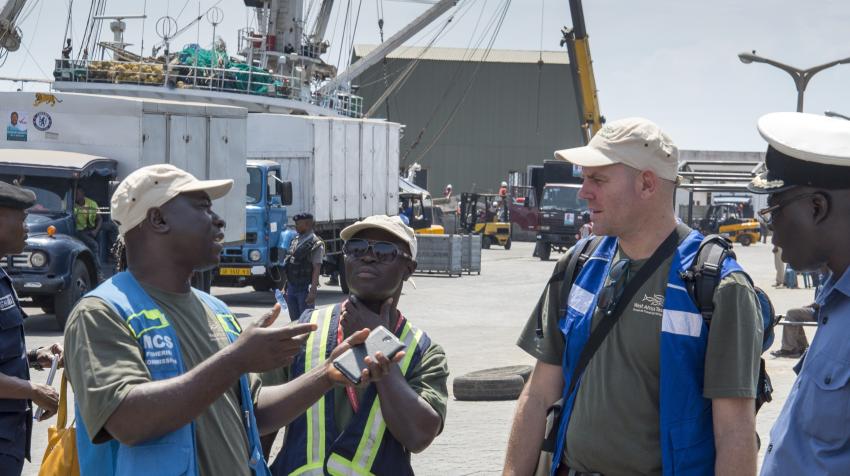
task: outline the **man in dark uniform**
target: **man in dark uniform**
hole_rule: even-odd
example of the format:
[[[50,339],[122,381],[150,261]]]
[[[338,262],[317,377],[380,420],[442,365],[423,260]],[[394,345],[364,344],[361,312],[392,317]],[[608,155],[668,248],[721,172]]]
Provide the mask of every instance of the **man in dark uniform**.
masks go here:
[[[40,369],[44,366],[50,366],[53,353],[61,362],[62,350],[60,345],[26,351],[23,324],[24,313],[21,309],[10,278],[0,268],[0,476],[20,476],[25,458],[30,459],[30,444],[33,419],[31,401],[45,410],[42,419],[50,418],[58,409],[58,393],[51,387],[30,382],[29,367]],[[0,183],[0,259],[4,259],[7,254],[19,253],[24,249],[27,231],[24,222],[27,209],[35,203],[35,193],[4,182]]]
[[[285,296],[291,320],[295,321],[299,319],[304,311],[314,307],[324,251],[324,243],[313,233],[313,216],[308,213],[301,213],[294,216],[295,228],[298,236],[291,242],[285,267],[287,282],[285,289]]]

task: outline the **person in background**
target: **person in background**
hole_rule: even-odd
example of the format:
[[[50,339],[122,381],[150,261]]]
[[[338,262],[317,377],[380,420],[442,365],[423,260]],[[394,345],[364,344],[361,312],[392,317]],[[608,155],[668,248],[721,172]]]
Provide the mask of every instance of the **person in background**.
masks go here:
[[[98,234],[101,228],[102,220],[98,212],[98,204],[93,200],[87,197],[84,190],[79,186],[75,193],[74,215],[75,221],[75,236],[83,242],[92,252],[100,263],[100,258],[98,238]]]
[[[452,186],[453,185],[449,184],[445,187],[444,192],[444,197],[448,199],[450,199],[452,196]]]
[[[301,213],[294,216],[295,228],[298,235],[291,242],[284,270],[287,278],[284,293],[291,321],[297,321],[305,310],[314,308],[322,262],[324,255],[324,243],[315,234],[313,230],[314,220],[312,215],[308,213]]]
[[[782,259],[782,251],[779,247],[774,244],[772,251],[774,256],[775,276],[775,282],[773,287],[780,288],[784,287],[786,267]]]

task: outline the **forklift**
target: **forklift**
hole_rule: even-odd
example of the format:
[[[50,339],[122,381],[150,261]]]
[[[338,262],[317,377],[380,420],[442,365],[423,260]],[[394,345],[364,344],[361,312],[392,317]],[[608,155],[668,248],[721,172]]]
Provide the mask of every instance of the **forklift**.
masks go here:
[[[489,249],[491,245],[497,245],[509,250],[511,246],[511,229],[508,205],[505,199],[497,194],[484,194],[465,192],[461,194],[459,206],[460,220],[460,228],[470,234],[478,234],[482,236],[482,249]]]
[[[752,215],[752,206],[747,198],[737,201],[727,201],[722,197],[717,197],[709,208],[704,218],[699,221],[698,225],[700,232],[706,235],[718,233],[727,236],[731,241],[739,243],[745,247],[761,239],[761,228],[759,223]]]

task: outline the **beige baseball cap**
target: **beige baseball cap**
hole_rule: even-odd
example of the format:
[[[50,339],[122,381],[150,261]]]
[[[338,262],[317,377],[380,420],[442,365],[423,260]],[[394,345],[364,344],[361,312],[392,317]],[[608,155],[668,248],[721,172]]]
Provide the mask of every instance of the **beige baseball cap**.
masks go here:
[[[555,157],[583,167],[596,167],[621,163],[638,170],[651,170],[661,178],[676,182],[678,181],[678,149],[669,136],[662,131],[658,125],[644,118],[635,117],[622,119],[608,123],[593,136],[587,146],[555,151]]]
[[[340,237],[347,241],[361,231],[372,228],[384,230],[392,234],[407,243],[414,261],[416,260],[417,252],[417,241],[413,229],[403,223],[403,222],[398,216],[374,215],[357,222],[347,227],[340,232]]]
[[[173,198],[182,193],[201,191],[206,191],[211,200],[221,198],[229,192],[233,184],[233,180],[228,179],[220,180],[199,180],[191,174],[172,165],[166,164],[157,164],[138,169],[130,174],[118,185],[111,199],[111,218],[118,224],[119,232],[122,236],[141,223],[145,218],[149,209],[162,206]]]

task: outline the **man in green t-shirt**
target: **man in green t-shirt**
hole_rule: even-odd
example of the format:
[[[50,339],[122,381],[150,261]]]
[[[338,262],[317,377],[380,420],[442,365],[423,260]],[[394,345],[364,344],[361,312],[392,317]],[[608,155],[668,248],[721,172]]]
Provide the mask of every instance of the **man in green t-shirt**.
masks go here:
[[[300,322],[315,322],[320,330],[310,339],[328,343],[327,353],[339,342],[363,328],[374,329],[381,325],[407,345],[405,357],[382,378],[367,386],[334,390],[313,405],[308,413],[288,425],[283,449],[272,466],[274,476],[306,473],[344,474],[411,475],[410,453],[424,451],[442,430],[447,412],[447,363],[444,351],[422,331],[415,328],[397,307],[404,284],[416,268],[417,241],[413,231],[397,216],[378,215],[369,217],[342,230],[345,273],[351,294],[343,303],[303,314]],[[287,370],[285,378],[305,372],[314,358],[309,340],[305,350]]]
[[[75,193],[74,211],[75,225],[75,235],[79,239],[89,248],[97,259],[100,260],[99,251],[99,247],[97,239],[101,226],[102,220],[98,212],[98,204],[92,199],[87,197],[84,190],[79,186]]]
[[[666,443],[661,430],[662,330],[669,332],[665,299],[668,294],[668,280],[673,259],[670,255],[655,269],[629,301],[585,369],[578,384],[559,459],[560,464],[552,474],[597,473],[609,475],[655,475],[676,473],[672,468],[662,466],[662,448]],[[608,123],[586,147],[558,151],[555,156],[583,167],[584,182],[579,196],[588,202],[595,234],[619,239],[610,264],[626,260],[625,285],[636,275],[670,234],[680,243],[693,231],[676,220],[673,210],[677,172],[677,150],[668,136],[648,120],[636,118]],[[719,283],[714,295],[715,310],[707,340],[704,360],[691,368],[702,388],[695,398],[710,399],[716,453],[701,465],[698,474],[720,471],[738,474],[755,474],[756,452],[754,406],[763,332],[754,291],[746,275],[732,272]],[[558,280],[548,285],[517,343],[538,361],[518,404],[508,446],[504,475],[525,475],[552,464],[553,454],[540,459],[548,408],[563,396],[566,377],[563,367],[566,339],[561,328],[568,300]],[[593,330],[604,316],[592,294],[585,315],[592,316]],[[557,263],[553,276],[562,276],[574,249]],[[537,335],[538,312],[542,318],[543,337]],[[604,280],[600,296],[612,280],[610,274]],[[685,447],[685,441],[672,441],[673,446]],[[696,314],[698,326],[702,325],[701,315]]]
[[[279,387],[263,387],[253,373],[288,365],[304,344],[304,336],[316,327],[308,323],[270,328],[280,311],[279,305],[243,330],[232,345],[227,335],[232,329],[189,288],[193,271],[207,269],[218,264],[225,223],[211,208],[211,200],[223,197],[231,188],[233,180],[200,181],[188,173],[168,164],[144,167],[130,174],[117,188],[112,198],[111,213],[125,241],[127,270],[163,315],[161,327],[172,327],[180,349],[184,372],[173,378],[153,378],[150,366],[158,361],[139,343],[148,335],[137,335],[129,323],[132,318],[156,319],[145,313],[134,314],[125,320],[113,304],[93,295],[83,298],[71,313],[65,331],[66,369],[75,394],[78,412],[92,443],[120,442],[116,467],[133,468],[135,474],[157,474],[160,468],[139,467],[135,448],[162,436],[171,435],[193,422],[195,454],[186,454],[201,474],[251,475],[249,438],[240,390],[241,375],[247,374],[259,435],[275,431],[291,421],[320,396],[347,381],[329,362],[351,345],[362,342],[369,332],[356,332],[312,372]],[[92,461],[93,452],[80,450],[80,468],[103,468],[102,474],[115,474],[116,468],[104,468],[105,461]],[[390,361],[371,362],[364,374],[367,379],[378,378],[390,371]],[[160,460],[175,473],[190,465],[189,461]],[[176,442],[143,448],[150,459]],[[169,339],[153,333],[154,346],[171,348]],[[88,450],[97,446],[84,442]]]

